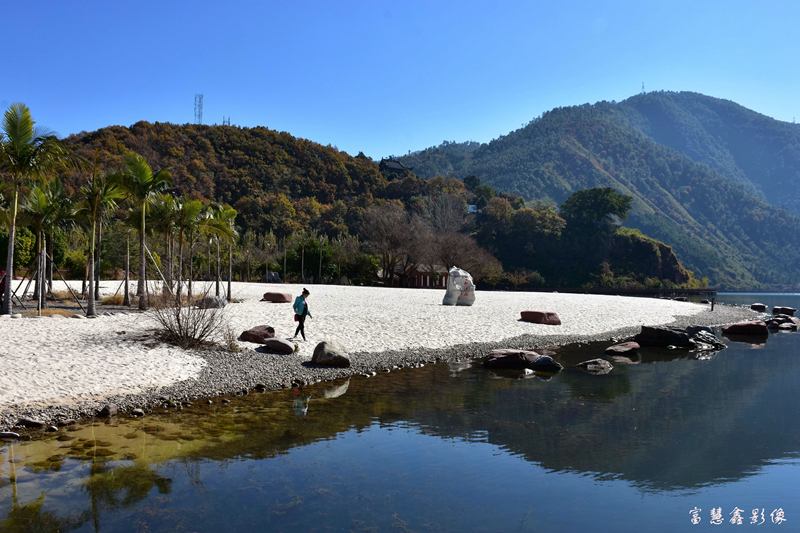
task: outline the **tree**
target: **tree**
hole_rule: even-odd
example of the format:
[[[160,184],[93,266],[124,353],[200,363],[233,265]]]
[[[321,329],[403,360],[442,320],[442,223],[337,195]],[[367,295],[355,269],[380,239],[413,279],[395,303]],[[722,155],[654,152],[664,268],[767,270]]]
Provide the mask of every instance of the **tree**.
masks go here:
[[[192,200],[185,196],[178,202],[178,210],[175,222],[176,228],[178,232],[179,246],[179,258],[177,288],[177,301],[180,301],[182,290],[183,268],[183,260],[184,238],[188,233],[190,242],[190,264],[189,287],[189,296],[191,299],[191,259],[195,237],[206,220],[203,214],[204,207],[201,201],[197,200]]]
[[[139,291],[139,310],[147,310],[146,281],[146,244],[145,240],[146,232],[146,216],[155,194],[163,190],[171,184],[172,178],[167,166],[155,173],[147,162],[141,155],[129,151],[123,158],[125,173],[121,184],[141,210],[139,233],[140,237],[138,293]]]
[[[385,285],[390,286],[393,282],[395,268],[403,251],[409,236],[407,215],[401,203],[393,200],[380,206],[376,205],[369,208],[364,214],[362,226],[362,233],[371,241],[381,258],[382,280]]]
[[[569,222],[577,222],[583,225],[594,222],[599,223],[607,227],[611,227],[615,221],[614,217],[619,217],[620,220],[627,220],[627,215],[632,205],[633,197],[618,193],[610,187],[579,190],[572,194],[561,207],[561,216]]]
[[[9,280],[13,279],[14,249],[19,190],[21,183],[33,178],[42,178],[63,164],[78,166],[82,163],[73,153],[58,140],[54,132],[48,129],[35,126],[28,107],[21,103],[14,103],[5,111],[0,134],[0,170],[9,173],[12,186],[12,197],[9,220],[9,236],[6,266],[8,272]],[[9,282],[5,286],[5,291],[1,314],[12,314],[11,289],[13,283]]]
[[[92,174],[88,184],[81,188],[79,195],[83,202],[82,211],[86,214],[90,224],[91,234],[88,260],[89,268],[89,284],[87,308],[87,316],[91,317],[96,316],[96,308],[95,304],[97,288],[93,282],[96,274],[99,281],[99,272],[95,272],[94,257],[97,243],[95,239],[100,233],[99,227],[102,223],[102,218],[116,207],[116,201],[125,198],[125,191],[121,185],[121,175],[99,172],[97,152],[96,152]]]
[[[474,191],[476,187],[480,186],[480,178],[472,174],[470,174],[465,177],[463,181],[466,188],[470,191]]]

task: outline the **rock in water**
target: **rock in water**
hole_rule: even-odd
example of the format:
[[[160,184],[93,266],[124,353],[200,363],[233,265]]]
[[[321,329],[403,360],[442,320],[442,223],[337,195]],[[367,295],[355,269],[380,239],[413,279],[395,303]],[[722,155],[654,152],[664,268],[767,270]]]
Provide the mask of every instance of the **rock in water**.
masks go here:
[[[490,351],[484,360],[484,366],[489,368],[508,369],[518,369],[523,370],[527,368],[536,371],[551,372],[555,373],[560,371],[564,367],[548,355],[542,355],[534,351],[510,349],[498,349]]]
[[[754,310],[755,311],[762,312],[766,311],[766,305],[762,303],[754,303],[750,305],[750,309]]]
[[[642,326],[642,331],[633,338],[641,346],[648,346],[665,347],[670,346],[691,347],[690,336],[684,332],[671,329]]]
[[[605,353],[613,355],[621,355],[636,352],[641,347],[638,343],[632,341],[620,343],[609,347],[605,349]]]
[[[315,364],[345,368],[350,367],[350,362],[346,355],[346,351],[335,341],[322,341],[315,347],[311,362]]]
[[[745,335],[752,335],[767,336],[768,334],[767,324],[762,321],[747,321],[721,327],[724,334]]]
[[[521,311],[521,320],[534,323],[549,325],[561,325],[562,323],[558,315],[554,312],[538,311]]]
[[[260,325],[245,331],[240,336],[240,341],[252,342],[262,344],[268,339],[276,337],[274,328],[268,325]]]
[[[472,306],[475,300],[475,286],[471,275],[467,272],[456,267],[452,267],[448,272],[447,291],[443,299],[443,305]]]
[[[772,311],[772,315],[783,314],[790,316],[793,316],[797,309],[791,307],[781,306],[775,306]]]
[[[592,360],[584,361],[574,366],[591,374],[599,375],[608,374],[614,367],[607,361],[603,359],[597,358]]]

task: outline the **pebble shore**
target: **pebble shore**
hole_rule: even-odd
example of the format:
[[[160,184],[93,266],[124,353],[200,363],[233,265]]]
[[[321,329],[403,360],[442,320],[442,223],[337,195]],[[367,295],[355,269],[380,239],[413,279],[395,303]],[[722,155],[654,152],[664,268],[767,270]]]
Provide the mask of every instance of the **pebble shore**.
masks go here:
[[[240,343],[242,350],[237,353],[211,349],[194,352],[190,355],[199,363],[192,377],[163,386],[144,387],[136,392],[114,393],[88,400],[75,399],[51,405],[22,406],[2,404],[0,414],[0,432],[14,429],[21,417],[43,421],[46,427],[57,425],[61,420],[93,418],[105,404],[115,404],[121,413],[129,413],[134,409],[148,410],[166,405],[177,407],[181,402],[216,401],[218,397],[245,394],[252,390],[277,389],[358,375],[370,376],[377,372],[440,362],[453,362],[483,358],[491,349],[502,348],[531,349],[596,341],[607,341],[611,344],[631,337],[640,331],[640,325],[627,325],[608,331],[582,333],[580,325],[562,326],[527,325],[537,327],[537,332],[508,337],[498,330],[494,335],[485,335],[486,341],[458,342],[452,335],[443,342],[427,342],[439,346],[402,346],[398,349],[371,350],[350,352],[351,367],[347,368],[319,367],[310,363],[310,353],[321,338],[300,344],[302,350],[292,355],[275,355],[248,343]],[[717,305],[713,312],[699,304],[683,304],[687,314],[670,314],[668,323],[658,324],[649,319],[648,325],[663,325],[683,328],[692,324],[716,326],[759,318],[763,315],[742,307]],[[635,307],[657,306],[659,299],[623,298],[629,305]],[[270,286],[252,284],[251,291],[263,291]],[[326,293],[321,286],[313,286],[312,290],[318,295]],[[418,298],[421,292],[416,294],[405,292],[406,298]],[[573,304],[580,295],[569,295],[569,302]],[[522,294],[514,293],[509,298],[523,298]],[[318,304],[315,309],[326,310],[324,304]],[[349,345],[360,345],[349,338]],[[439,292],[433,295],[439,299],[443,293]],[[606,317],[609,325],[616,322]],[[601,299],[620,298],[594,296]],[[286,286],[275,286],[284,290]]]

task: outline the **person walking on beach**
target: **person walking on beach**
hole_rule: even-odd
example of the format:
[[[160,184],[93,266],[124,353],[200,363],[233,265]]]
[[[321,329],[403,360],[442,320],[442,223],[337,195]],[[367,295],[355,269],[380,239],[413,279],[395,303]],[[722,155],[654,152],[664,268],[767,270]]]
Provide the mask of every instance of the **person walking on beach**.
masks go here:
[[[295,320],[298,324],[293,339],[297,338],[298,333],[302,334],[302,337],[305,342],[306,339],[304,329],[304,324],[306,317],[313,318],[309,311],[308,305],[306,299],[310,294],[308,290],[304,288],[301,295],[296,298],[293,306],[295,313]]]

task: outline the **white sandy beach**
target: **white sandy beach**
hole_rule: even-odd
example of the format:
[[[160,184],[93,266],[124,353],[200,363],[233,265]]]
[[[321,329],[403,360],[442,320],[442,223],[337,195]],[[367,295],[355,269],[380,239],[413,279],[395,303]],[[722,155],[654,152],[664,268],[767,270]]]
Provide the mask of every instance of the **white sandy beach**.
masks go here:
[[[336,339],[350,352],[373,352],[420,347],[439,348],[465,343],[498,341],[523,335],[595,335],[634,325],[661,325],[671,322],[676,316],[708,313],[708,306],[657,299],[551,293],[479,292],[473,307],[442,307],[443,290],[381,288],[310,285],[308,303],[313,318],[306,321],[307,342],[300,344],[300,355],[309,360],[318,341]],[[40,407],[96,399],[116,393],[137,393],[148,387],[162,386],[197,376],[206,362],[197,355],[152,340],[153,323],[148,316],[134,312],[85,320],[66,318],[0,318],[0,408],[30,406]],[[299,285],[233,283],[233,298],[244,301],[227,305],[225,313],[236,333],[264,323],[274,327],[278,337],[291,338],[295,328],[291,303],[275,304],[259,301],[264,292],[286,292],[296,296],[303,287]],[[562,326],[546,326],[519,321],[522,310],[554,311],[561,317]],[[101,293],[113,294],[120,282],[101,282]],[[250,343],[240,343],[242,347],[257,347]],[[81,282],[70,282],[77,289]],[[61,282],[54,289],[65,289]]]

